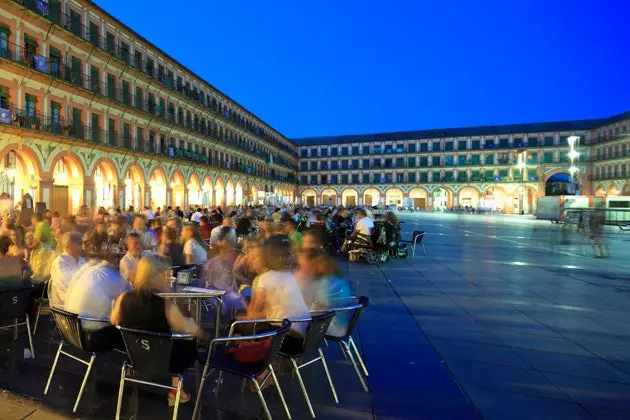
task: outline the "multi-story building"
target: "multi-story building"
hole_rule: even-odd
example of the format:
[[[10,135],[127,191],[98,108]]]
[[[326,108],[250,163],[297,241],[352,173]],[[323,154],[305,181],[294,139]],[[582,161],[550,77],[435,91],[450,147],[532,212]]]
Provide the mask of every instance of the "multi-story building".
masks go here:
[[[500,209],[506,212],[534,212],[538,198],[558,182],[569,195],[577,193],[604,196],[623,194],[630,195],[630,111],[610,118],[576,121],[492,126],[294,139],[299,148],[299,197],[306,204],[381,205],[395,204],[429,210],[466,206]]]
[[[0,18],[0,192],[17,202],[26,194],[63,214],[72,213],[82,204],[90,206],[152,207],[227,204],[258,202],[262,195],[271,193],[291,202],[295,194],[297,159],[296,147],[285,137],[92,2],[85,0],[2,0]]]

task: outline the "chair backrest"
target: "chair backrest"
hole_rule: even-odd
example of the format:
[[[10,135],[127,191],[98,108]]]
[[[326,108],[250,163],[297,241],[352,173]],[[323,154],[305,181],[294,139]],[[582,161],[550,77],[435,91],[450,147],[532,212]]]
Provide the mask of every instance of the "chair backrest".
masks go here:
[[[271,337],[271,343],[270,343],[267,355],[267,360],[265,366],[271,363],[275,360],[280,349],[283,341],[291,326],[291,322],[287,319],[285,319],[280,327],[275,330],[275,335]]]
[[[301,354],[309,355],[310,356],[314,351],[320,347],[321,343],[325,336],[330,324],[335,316],[335,312],[331,311],[321,314],[313,315],[308,325]]]
[[[421,243],[425,233],[424,231],[414,231],[412,237],[412,242],[420,243]],[[416,241],[417,238],[417,242]]]
[[[171,333],[152,332],[148,331],[132,329],[118,326],[123,338],[129,359],[133,368],[139,372],[153,377],[157,377],[169,374],[177,374],[182,372],[169,372],[170,363],[174,340],[177,339],[183,339],[192,340],[192,336],[188,335],[175,335]]]
[[[81,350],[83,350],[85,344],[83,331],[81,326],[81,322],[78,315],[55,307],[51,305],[51,311],[64,341]]]
[[[24,287],[5,290],[0,292],[0,322],[14,322],[16,318],[24,318],[27,308],[29,298],[33,288],[29,285],[28,287]]]
[[[356,299],[356,303],[342,307],[334,308],[335,314],[338,315],[344,312],[350,312],[351,316],[345,333],[343,337],[347,337],[351,335],[358,321],[362,311],[369,305],[369,298],[365,296],[361,296],[353,299]]]

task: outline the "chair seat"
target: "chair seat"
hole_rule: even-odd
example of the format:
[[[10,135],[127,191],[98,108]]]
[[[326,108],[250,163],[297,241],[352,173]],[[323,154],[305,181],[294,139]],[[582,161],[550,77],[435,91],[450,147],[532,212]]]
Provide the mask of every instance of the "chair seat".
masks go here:
[[[340,337],[335,336],[327,335],[325,337],[326,340],[336,341],[334,342],[339,342],[347,340],[349,337],[349,335],[339,336]]]
[[[217,345],[213,354],[209,362],[210,367],[231,373],[235,375],[252,379],[256,378],[267,369],[265,362],[249,363],[245,363],[239,362],[235,359],[233,354],[226,354],[226,347],[223,345]],[[207,359],[207,351],[199,355],[199,364],[205,364]]]

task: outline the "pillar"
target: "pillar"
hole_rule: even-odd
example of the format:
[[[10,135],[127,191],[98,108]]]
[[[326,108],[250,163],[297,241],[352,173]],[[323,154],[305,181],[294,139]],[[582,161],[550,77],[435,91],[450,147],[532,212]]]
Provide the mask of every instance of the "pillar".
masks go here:
[[[126,212],[128,208],[128,203],[127,203],[125,195],[126,191],[126,186],[124,182],[119,182],[117,185],[117,203],[123,212]]]
[[[151,207],[151,202],[152,198],[151,196],[152,192],[152,188],[150,184],[146,184],[145,182],[144,189],[144,206]]]
[[[87,206],[91,210],[95,210],[96,204],[96,200],[95,185],[92,177],[84,176],[83,189],[83,204]]]
[[[166,191],[166,204],[167,208],[169,206],[175,207],[173,205],[173,189],[169,186],[167,186]]]
[[[52,178],[48,178],[44,179],[40,179],[39,188],[40,194],[39,201],[45,203],[47,209],[50,208],[51,202],[51,196],[52,192],[53,182]]]

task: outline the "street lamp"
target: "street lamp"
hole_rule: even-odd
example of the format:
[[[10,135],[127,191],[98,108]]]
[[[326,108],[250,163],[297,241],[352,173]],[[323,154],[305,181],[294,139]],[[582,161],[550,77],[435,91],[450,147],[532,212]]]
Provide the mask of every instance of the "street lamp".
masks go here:
[[[520,173],[520,178],[519,201],[519,212],[524,215],[524,177],[526,166],[526,162],[527,150],[522,149],[517,152],[518,154],[518,162],[516,166]]]
[[[567,140],[570,150],[568,154],[570,161],[570,166],[569,170],[571,177],[572,183],[574,187],[574,195],[577,195],[576,180],[576,175],[579,171],[579,167],[575,166],[575,162],[579,159],[580,153],[576,149],[579,144],[579,136],[570,136]]]

